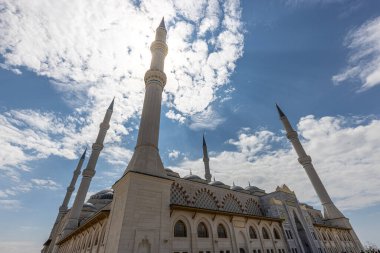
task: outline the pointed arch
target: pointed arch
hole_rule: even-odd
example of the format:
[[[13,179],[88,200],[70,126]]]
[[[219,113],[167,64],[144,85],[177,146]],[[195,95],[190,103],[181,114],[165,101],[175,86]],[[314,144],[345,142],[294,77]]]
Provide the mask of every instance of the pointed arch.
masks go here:
[[[274,227],[273,229],[273,233],[274,239],[279,239],[277,240],[281,239],[280,233],[279,233],[278,229]]]
[[[179,220],[175,223],[174,228],[174,237],[187,237],[187,228],[185,224],[182,220]]]
[[[174,182],[171,187],[171,191],[170,202],[172,204],[184,205],[188,205],[189,204],[188,197],[185,190],[184,189],[179,183]]]
[[[270,239],[270,236],[266,227],[263,226],[262,229],[262,238],[265,239]]]
[[[258,236],[256,230],[253,226],[249,226],[249,235],[251,239],[258,239]]]
[[[195,194],[194,198],[194,202],[193,202],[195,207],[207,209],[218,210],[218,202],[216,198],[213,193],[209,190],[205,188],[201,188],[203,189],[199,189]]]
[[[219,223],[217,227],[217,230],[218,238],[227,238],[228,236],[227,237],[227,232],[225,226],[223,224]]]
[[[260,207],[256,200],[252,198],[251,198],[247,200],[245,205],[245,209],[247,213],[247,214],[259,216],[262,216],[262,212]]]
[[[200,238],[208,238],[209,236],[208,228],[207,228],[206,224],[202,221],[198,223],[197,228],[197,236]]]
[[[237,198],[236,196],[231,193],[229,193],[225,195],[222,202],[223,210],[230,212],[241,213],[243,212],[242,204],[240,202]]]

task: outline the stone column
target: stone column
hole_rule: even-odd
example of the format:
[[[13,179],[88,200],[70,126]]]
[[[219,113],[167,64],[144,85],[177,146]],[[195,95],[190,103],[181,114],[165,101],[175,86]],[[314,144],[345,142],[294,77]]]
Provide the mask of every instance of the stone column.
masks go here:
[[[212,176],[210,172],[209,161],[207,146],[207,145],[203,134],[203,160],[205,168],[205,178],[208,183],[212,181],[211,180]]]
[[[146,73],[144,79],[146,89],[139,130],[137,142],[134,153],[124,174],[128,171],[133,171],[163,177],[167,177],[159,154],[158,146],[159,134],[160,119],[162,95],[163,90],[166,83],[166,76],[164,72],[164,61],[168,51],[168,48],[166,44],[166,37],[167,33],[163,18],[160,24],[156,31],[155,41],[151,45],[150,49],[152,54],[152,58],[150,68]]]
[[[67,191],[61,206],[59,208],[59,212],[56,219],[52,229],[49,237],[50,243],[49,245],[46,245],[42,251],[44,253],[48,253],[52,252],[53,248],[54,247],[57,235],[57,227],[62,218],[67,211],[68,209],[68,204],[71,198],[72,194],[75,189],[75,185],[78,177],[81,171],[81,170],[85,157],[86,152],[87,148],[83,153],[79,161],[75,170],[74,170],[72,179],[68,187],[67,186]]]
[[[302,145],[299,140],[297,132],[293,130],[293,129],[285,114],[283,112],[278,105],[276,105],[280,118],[285,129],[287,134],[287,137],[290,141],[296,152],[298,156],[298,160],[305,170],[319,198],[324,209],[324,215],[326,219],[334,219],[345,218],[343,214],[337,208],[332,201],[323,184],[313,166],[311,158],[309,155],[307,155]]]
[[[69,214],[69,218],[67,223],[63,232],[63,236],[65,236],[78,227],[79,223],[79,217],[92,179],[96,172],[95,169],[98,158],[100,153],[103,148],[103,144],[107,131],[110,126],[109,124],[113,111],[114,100],[113,100],[106,112],[105,116],[102,123],[100,125],[100,129],[96,141],[92,146],[92,151],[87,165],[85,169],[82,174],[82,178],[75,200],[72,208]]]

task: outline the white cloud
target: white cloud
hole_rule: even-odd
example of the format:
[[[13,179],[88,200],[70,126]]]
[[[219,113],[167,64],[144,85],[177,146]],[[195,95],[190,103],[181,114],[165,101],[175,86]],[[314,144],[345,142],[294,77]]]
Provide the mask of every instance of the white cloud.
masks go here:
[[[177,159],[181,153],[181,152],[177,150],[173,150],[169,152],[168,157],[171,159]]]
[[[164,102],[170,109],[166,116],[181,123],[190,118],[192,128],[205,128],[204,117],[211,114],[216,118],[210,124],[213,129],[222,121],[215,113],[211,113],[210,103],[224,98],[216,96],[216,92],[227,84],[236,62],[243,52],[243,40],[240,4],[238,0],[219,1],[215,0],[210,1],[200,0],[195,3],[184,0],[143,0],[137,5],[135,1],[114,0],[108,1],[106,7],[101,0],[69,1],[64,2],[40,0],[33,1],[21,0],[4,0],[1,5],[0,19],[4,21],[1,25],[0,42],[1,68],[20,74],[23,68],[48,78],[64,100],[72,108],[72,112],[64,114],[49,111],[25,109],[11,110],[0,112],[0,143],[4,152],[0,152],[0,169],[15,181],[19,181],[23,171],[30,170],[29,165],[31,161],[47,158],[52,155],[73,159],[80,155],[84,147],[95,140],[99,124],[112,97],[116,97],[114,112],[106,140],[106,146],[110,151],[104,150],[104,157],[113,164],[129,160],[130,150],[117,149],[126,135],[133,130],[133,125],[141,110],[143,102],[144,87],[143,76],[149,65],[151,57],[149,47],[155,36],[155,30],[162,16],[165,16],[168,32],[169,53],[166,60],[165,69],[168,79],[163,96]]]
[[[31,179],[31,181],[37,188],[42,189],[56,190],[60,188],[60,185],[53,180],[49,179]]]
[[[28,253],[29,252],[40,252],[41,250],[41,245],[39,242],[29,241],[23,241],[19,240],[21,241],[0,241],[0,252],[15,253],[24,253],[27,248]]]
[[[212,130],[225,121],[225,119],[220,116],[213,108],[214,107],[210,106],[207,109],[199,113],[195,114],[191,117],[191,121],[189,127],[194,130],[203,129],[210,129]]]
[[[380,120],[369,117],[323,117],[318,119],[311,115],[299,119],[297,127],[305,150],[312,158],[316,169],[331,196],[339,207],[345,210],[359,209],[380,203],[380,198],[377,193],[380,186],[380,175],[378,171],[380,144]],[[242,186],[247,186],[248,180],[269,192],[274,190],[276,186],[286,183],[291,189],[295,191],[300,201],[306,201],[312,204],[319,205],[319,201],[313,188],[304,170],[297,161],[297,156],[283,134],[278,135],[272,132],[265,130],[254,132],[248,129],[243,129],[238,135],[237,139],[227,141],[236,147],[236,151],[224,151],[210,156],[210,165],[213,176],[217,179],[231,185],[233,181]],[[194,174],[204,175],[203,161],[199,160],[185,160],[178,167],[178,172],[183,176],[188,173],[188,169],[192,168]]]
[[[11,210],[15,210],[20,208],[21,206],[21,202],[19,200],[11,199],[0,199],[0,209]]]
[[[359,91],[367,90],[375,86],[380,85],[380,17],[378,17],[368,21],[359,27],[354,29],[349,32],[345,40],[346,47],[351,51],[348,60],[348,66],[343,71],[338,74],[333,76],[332,79],[336,85],[348,81],[355,81],[360,82],[361,87],[360,87]]]

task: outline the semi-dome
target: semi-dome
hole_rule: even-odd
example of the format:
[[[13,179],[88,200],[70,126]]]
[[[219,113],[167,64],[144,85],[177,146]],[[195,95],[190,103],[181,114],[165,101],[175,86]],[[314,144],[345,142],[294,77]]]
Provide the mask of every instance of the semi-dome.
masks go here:
[[[92,198],[92,200],[97,199],[113,199],[113,189],[107,189],[100,191],[96,193],[90,197],[90,201]]]

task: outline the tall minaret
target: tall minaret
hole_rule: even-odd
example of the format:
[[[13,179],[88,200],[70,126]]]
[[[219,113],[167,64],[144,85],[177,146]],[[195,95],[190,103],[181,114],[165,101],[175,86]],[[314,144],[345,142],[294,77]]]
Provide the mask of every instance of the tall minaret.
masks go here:
[[[102,123],[100,125],[100,129],[96,141],[92,146],[92,151],[86,168],[82,174],[82,178],[75,200],[70,212],[68,222],[64,228],[63,237],[69,233],[78,227],[80,213],[82,209],[91,181],[96,172],[95,169],[98,158],[100,153],[103,148],[103,144],[107,131],[110,127],[109,123],[113,112],[114,98],[107,110]]]
[[[307,155],[302,145],[299,140],[297,132],[293,130],[291,125],[286,116],[277,104],[276,105],[279,115],[287,134],[287,137],[291,142],[298,156],[298,160],[305,170],[323,206],[324,210],[324,215],[325,219],[335,219],[346,218],[338,209],[334,204],[331,199],[313,166],[311,156]]]
[[[158,145],[162,94],[166,81],[166,76],[164,72],[164,61],[168,52],[168,48],[166,42],[166,38],[167,32],[165,26],[164,17],[156,30],[155,40],[151,45],[150,49],[152,54],[152,58],[150,68],[146,73],[144,78],[146,90],[143,107],[137,142],[134,153],[129,163],[125,173],[128,171],[133,171],[163,177],[167,177],[159,154]]]
[[[82,166],[85,159],[86,149],[85,149],[78,163],[76,168],[73,173],[73,176],[69,186],[67,187],[67,191],[61,206],[59,208],[59,212],[56,219],[49,237],[50,244],[42,251],[45,252],[50,252],[53,248],[54,244],[57,234],[56,235],[57,226],[68,209],[68,204],[70,200],[72,194],[75,189],[75,185],[78,177],[81,171]]]
[[[205,178],[208,183],[211,182],[211,181],[212,176],[210,172],[209,161],[208,152],[206,143],[204,135],[203,136],[203,160],[205,168]]]

